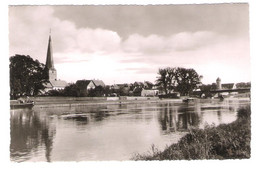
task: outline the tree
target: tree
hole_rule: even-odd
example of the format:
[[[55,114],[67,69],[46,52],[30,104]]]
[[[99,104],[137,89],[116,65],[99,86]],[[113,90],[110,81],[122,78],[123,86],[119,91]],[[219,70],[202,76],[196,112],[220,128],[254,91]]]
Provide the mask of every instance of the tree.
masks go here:
[[[236,88],[250,88],[251,87],[251,83],[250,82],[244,83],[246,82],[241,82],[236,84]]]
[[[70,85],[65,87],[63,92],[64,96],[68,96],[79,97],[80,95],[80,91],[79,87],[75,84],[70,84]]]
[[[165,94],[168,94],[172,89],[173,91],[174,79],[174,74],[176,70],[174,69],[176,68],[172,68],[169,67],[165,68],[159,69],[158,74],[159,76],[157,77],[156,84],[159,88],[162,88]]]
[[[164,92],[166,95],[172,91],[174,90],[175,91],[180,92],[181,95],[189,95],[192,90],[195,89],[200,82],[200,77],[194,69],[190,69],[182,68],[178,67],[176,68],[166,67],[168,68],[159,69],[158,74],[159,76],[157,77],[156,84],[159,87],[157,88],[162,88]]]
[[[48,82],[48,74],[46,70],[44,69],[45,65],[41,63],[37,60],[33,60],[30,56],[20,55],[10,56],[10,62],[9,66],[10,72],[10,95],[11,99],[15,99],[23,95],[33,96],[39,94],[41,90],[45,89],[45,85],[44,84]]]
[[[200,81],[200,77],[197,72],[193,69],[189,69],[177,67],[175,72],[174,75],[174,79],[176,80],[176,84],[175,89],[176,91],[180,92],[181,95],[189,95],[197,86],[197,84],[201,83]]]
[[[204,97],[208,98],[206,97],[211,97],[214,95],[211,93],[211,89],[212,90],[216,89],[216,84],[210,84],[206,85],[202,85],[200,86],[201,94],[204,94]]]
[[[97,86],[93,89],[91,89],[88,91],[88,95],[86,96],[93,97],[99,97],[104,96],[104,88],[101,86]]]

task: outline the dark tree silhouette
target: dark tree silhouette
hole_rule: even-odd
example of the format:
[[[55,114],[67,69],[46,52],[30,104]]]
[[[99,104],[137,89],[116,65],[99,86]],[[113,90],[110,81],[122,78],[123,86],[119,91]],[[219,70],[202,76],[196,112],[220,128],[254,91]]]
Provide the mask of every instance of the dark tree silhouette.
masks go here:
[[[176,84],[177,84],[175,88],[176,91],[180,92],[181,95],[189,95],[197,86],[197,84],[201,83],[200,81],[200,77],[197,72],[193,69],[189,69],[177,67],[175,72],[174,75],[175,76],[174,79],[176,80]]]
[[[156,84],[160,89],[161,87],[166,95],[172,91],[174,90],[175,91],[180,92],[181,95],[188,95],[194,89],[195,89],[200,82],[200,77],[197,72],[193,69],[180,68],[180,67],[175,68],[167,67],[168,68],[159,69],[158,74],[159,76],[157,77]]]
[[[48,82],[48,74],[44,68],[45,68],[44,64],[41,63],[37,60],[33,60],[30,56],[20,55],[17,55],[10,57],[10,62],[9,66],[10,70],[10,95],[11,99],[15,99],[20,96],[25,94],[30,96],[40,94],[41,90],[45,89],[45,85],[44,84]]]
[[[159,88],[162,88],[165,94],[166,94],[170,93],[168,92],[173,88],[171,87],[173,83],[172,81],[174,76],[173,75],[174,70],[175,69],[167,67],[169,68],[165,68],[159,69],[158,74],[159,76],[157,77],[156,84]]]

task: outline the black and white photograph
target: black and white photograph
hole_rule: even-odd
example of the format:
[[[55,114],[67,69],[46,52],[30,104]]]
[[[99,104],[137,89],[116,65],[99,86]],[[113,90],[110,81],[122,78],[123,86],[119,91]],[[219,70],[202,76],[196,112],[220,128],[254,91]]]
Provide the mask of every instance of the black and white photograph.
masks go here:
[[[233,3],[169,4],[156,4],[136,5],[132,4],[64,5],[42,5],[18,4],[8,5],[8,63],[9,117],[9,159],[11,163],[38,162],[54,163],[52,162],[140,161],[205,161],[248,160],[252,159],[251,106],[251,87],[252,83],[250,47],[250,4],[246,2]]]

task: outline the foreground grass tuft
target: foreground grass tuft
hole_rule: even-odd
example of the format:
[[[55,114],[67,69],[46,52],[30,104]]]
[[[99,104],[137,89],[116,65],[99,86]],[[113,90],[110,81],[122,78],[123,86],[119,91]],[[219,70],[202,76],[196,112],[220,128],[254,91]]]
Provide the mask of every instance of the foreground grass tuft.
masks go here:
[[[207,126],[204,130],[200,129],[193,129],[176,144],[173,144],[161,152],[152,146],[152,153],[144,154],[137,154],[131,159],[136,160],[182,160],[205,159],[245,159],[250,158],[250,154],[251,130],[251,113],[250,106],[239,109],[237,116],[237,120],[232,123],[228,124],[223,124],[216,127],[214,126]]]

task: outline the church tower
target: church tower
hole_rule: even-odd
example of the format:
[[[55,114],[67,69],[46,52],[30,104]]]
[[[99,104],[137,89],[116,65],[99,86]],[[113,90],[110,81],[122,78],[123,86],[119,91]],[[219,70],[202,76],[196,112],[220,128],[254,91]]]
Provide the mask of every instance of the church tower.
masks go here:
[[[52,48],[51,35],[49,35],[48,47],[47,51],[46,64],[47,65],[45,65],[48,70],[49,80],[49,81],[53,81],[57,80],[57,73],[55,68],[54,67],[53,55]]]

